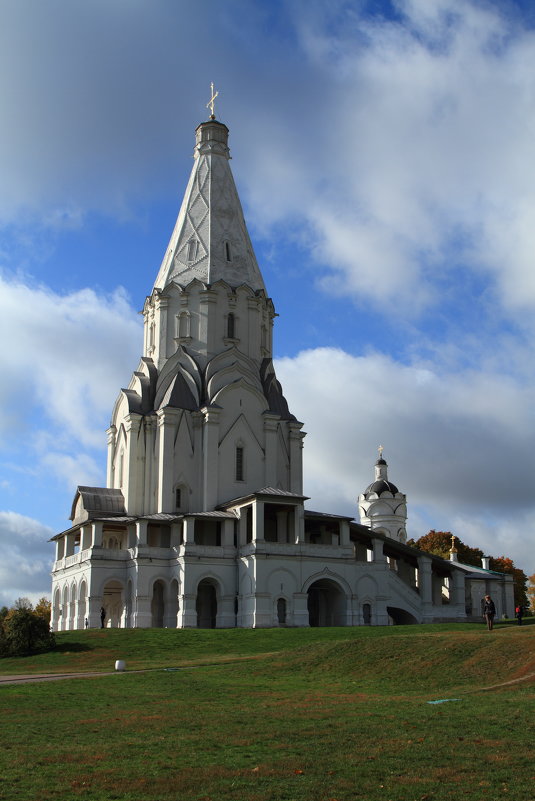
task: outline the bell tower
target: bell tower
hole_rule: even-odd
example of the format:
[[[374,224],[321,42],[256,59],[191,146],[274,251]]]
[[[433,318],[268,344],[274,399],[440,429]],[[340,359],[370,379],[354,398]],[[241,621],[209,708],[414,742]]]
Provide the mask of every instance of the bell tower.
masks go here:
[[[406,496],[398,490],[397,486],[388,480],[388,466],[382,455],[383,449],[380,445],[379,452],[379,457],[375,464],[375,475],[374,480],[358,498],[360,523],[399,542],[405,543],[407,537],[406,532],[407,509],[406,504]]]

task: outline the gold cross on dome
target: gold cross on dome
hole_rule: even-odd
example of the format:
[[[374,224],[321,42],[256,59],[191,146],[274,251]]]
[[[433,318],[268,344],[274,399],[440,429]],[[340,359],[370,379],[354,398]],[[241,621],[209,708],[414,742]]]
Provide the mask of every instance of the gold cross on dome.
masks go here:
[[[381,444],[378,448],[379,456],[381,459],[384,448]]]
[[[211,114],[211,119],[215,119],[214,106],[214,102],[219,93],[216,90],[214,94],[214,85],[212,81],[211,84],[211,93],[212,95],[209,102],[206,105],[207,108],[210,108]]]

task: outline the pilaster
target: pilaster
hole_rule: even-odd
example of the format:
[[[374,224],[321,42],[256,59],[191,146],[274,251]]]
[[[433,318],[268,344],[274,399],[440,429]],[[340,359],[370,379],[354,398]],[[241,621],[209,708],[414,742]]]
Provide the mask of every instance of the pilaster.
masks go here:
[[[289,429],[290,451],[290,491],[302,495],[303,485],[302,453],[303,447],[303,441],[306,434],[301,431],[303,424],[298,422],[293,423],[291,421],[288,425]]]
[[[181,414],[181,410],[170,407],[166,407],[157,411],[158,438],[159,448],[157,495],[157,512],[173,513],[175,508],[173,495],[174,475],[174,465],[175,433]]]
[[[219,429],[220,409],[213,407],[206,407],[202,410],[204,414],[203,438],[204,442],[203,455],[203,510],[208,511],[213,510],[217,503],[218,497],[218,463]]]

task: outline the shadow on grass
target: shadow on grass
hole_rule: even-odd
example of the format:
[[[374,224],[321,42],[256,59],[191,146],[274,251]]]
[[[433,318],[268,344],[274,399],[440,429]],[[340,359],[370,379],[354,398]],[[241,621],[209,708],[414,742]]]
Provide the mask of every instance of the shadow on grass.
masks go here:
[[[94,646],[85,643],[77,642],[69,642],[65,643],[59,643],[53,648],[53,652],[60,652],[64,653],[75,652],[85,652],[94,650]]]

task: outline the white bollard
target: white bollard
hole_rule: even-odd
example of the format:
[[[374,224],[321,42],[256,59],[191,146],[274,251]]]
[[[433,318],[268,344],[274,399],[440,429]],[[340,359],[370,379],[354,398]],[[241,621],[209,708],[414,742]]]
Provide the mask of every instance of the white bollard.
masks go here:
[[[123,660],[117,660],[115,663],[115,670],[119,672],[121,672],[125,670],[126,666],[126,662]]]

